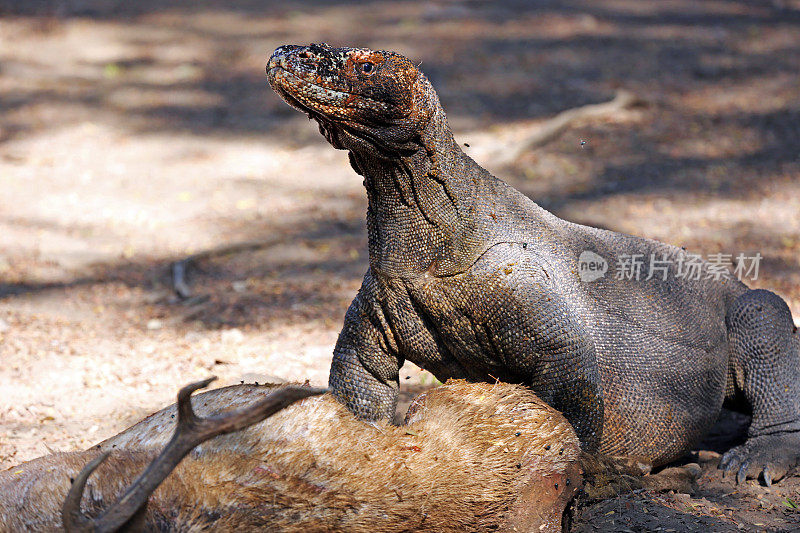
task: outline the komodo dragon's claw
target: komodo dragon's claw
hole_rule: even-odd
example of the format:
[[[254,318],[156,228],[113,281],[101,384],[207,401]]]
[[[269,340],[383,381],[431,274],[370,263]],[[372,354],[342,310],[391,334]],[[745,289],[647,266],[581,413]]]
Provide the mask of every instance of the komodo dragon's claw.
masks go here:
[[[719,464],[719,468],[723,470],[723,475],[736,472],[736,481],[740,484],[748,479],[762,477],[764,484],[768,486],[784,477],[790,470],[800,462],[800,432],[785,433],[759,436],[748,439],[745,443],[730,450],[724,454]]]

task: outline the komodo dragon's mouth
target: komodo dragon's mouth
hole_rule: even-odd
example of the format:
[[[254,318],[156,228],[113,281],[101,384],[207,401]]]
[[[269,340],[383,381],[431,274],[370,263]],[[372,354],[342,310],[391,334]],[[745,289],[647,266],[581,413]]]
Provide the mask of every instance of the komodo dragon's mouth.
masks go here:
[[[267,70],[267,76],[270,84],[277,93],[290,105],[307,114],[327,117],[334,120],[353,120],[356,112],[360,110],[385,111],[389,106],[385,103],[368,96],[329,87],[312,81],[313,74],[302,75],[283,65],[272,66],[271,58]]]
[[[272,69],[268,69],[267,72],[272,87],[288,105],[306,114],[309,119],[317,122],[320,132],[332,146],[339,148],[343,148],[338,136],[337,128],[327,115],[323,114],[309,106],[297,98],[288,90],[278,83],[273,83],[274,75],[273,70],[280,70],[287,74],[291,75],[293,74],[280,67],[273,67]]]
[[[280,67],[274,67],[267,70],[267,74],[270,84],[286,103],[295,108],[308,115],[309,118],[316,118],[320,116],[316,111],[296,98],[292,92],[288,90],[281,84],[277,82],[277,72],[282,71],[286,74],[292,75],[291,73]]]

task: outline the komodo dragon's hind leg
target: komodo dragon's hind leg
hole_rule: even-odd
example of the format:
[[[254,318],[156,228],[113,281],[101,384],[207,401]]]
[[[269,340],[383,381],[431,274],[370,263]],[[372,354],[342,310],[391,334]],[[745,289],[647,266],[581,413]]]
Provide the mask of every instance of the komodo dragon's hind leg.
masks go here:
[[[766,290],[751,290],[738,297],[727,313],[726,323],[731,354],[731,370],[737,392],[744,395],[751,407],[753,415],[746,442],[728,451],[721,460],[720,467],[727,472],[736,470],[738,483],[762,473],[766,485],[784,476],[800,459],[800,340],[787,305],[780,297]]]

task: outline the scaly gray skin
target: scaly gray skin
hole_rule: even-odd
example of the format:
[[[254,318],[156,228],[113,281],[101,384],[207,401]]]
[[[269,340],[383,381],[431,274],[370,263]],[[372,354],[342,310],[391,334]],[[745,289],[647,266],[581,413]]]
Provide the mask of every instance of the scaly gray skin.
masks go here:
[[[334,393],[350,410],[364,418],[389,418],[397,402],[399,368],[409,359],[439,378],[524,383],[573,422],[585,449],[609,454],[645,456],[658,466],[685,455],[713,424],[724,401],[747,406],[753,415],[746,442],[725,454],[720,467],[736,473],[739,481],[762,474],[767,485],[783,476],[800,458],[800,343],[785,301],[769,291],[751,290],[734,279],[677,277],[678,262],[688,258],[683,249],[642,238],[588,227],[561,220],[479,166],[455,143],[436,93],[427,79],[407,58],[391,52],[312,45],[279,47],[266,66],[270,85],[287,103],[314,118],[328,141],[336,148],[348,150],[353,168],[363,176],[369,202],[367,217],[370,265],[361,288],[348,311],[334,353],[329,382]],[[588,249],[615,265],[622,254],[642,254],[644,263],[639,281],[608,275],[592,282],[580,281],[577,258]],[[671,261],[667,277],[649,265],[650,256]]]

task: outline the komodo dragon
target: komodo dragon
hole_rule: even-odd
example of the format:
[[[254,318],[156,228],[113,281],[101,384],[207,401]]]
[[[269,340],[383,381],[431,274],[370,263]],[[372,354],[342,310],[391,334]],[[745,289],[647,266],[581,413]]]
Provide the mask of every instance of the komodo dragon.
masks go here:
[[[442,380],[503,381],[525,384],[568,417],[587,451],[645,457],[656,467],[680,457],[701,439],[717,418],[724,401],[747,408],[752,414],[747,441],[724,454],[719,467],[737,474],[737,481],[762,475],[767,486],[785,475],[800,460],[800,344],[787,303],[769,290],[751,290],[733,277],[689,276],[679,270],[690,258],[681,248],[630,235],[593,228],[561,220],[479,166],[458,147],[432,84],[412,62],[394,52],[312,45],[279,47],[270,58],[266,70],[270,86],[289,104],[317,121],[321,132],[335,148],[348,150],[351,166],[363,177],[368,197],[369,268],[348,311],[334,351],[329,383],[336,396],[352,411],[363,418],[387,418],[393,415],[398,395],[398,371],[408,359]],[[639,277],[608,275],[582,282],[578,259],[588,251],[612,264],[636,254],[645,259]]]

